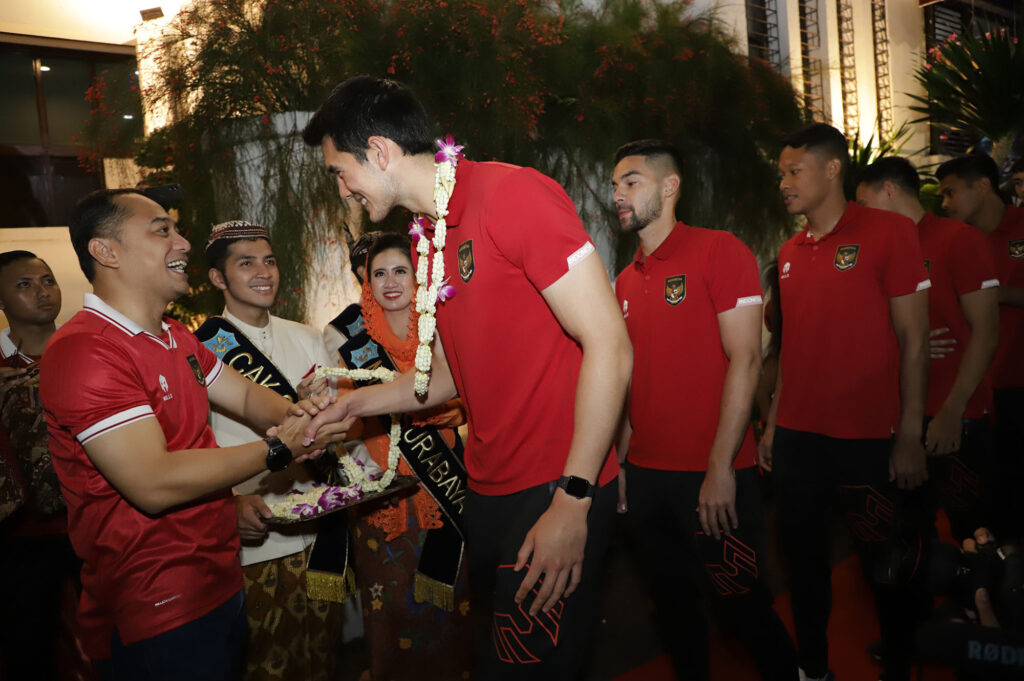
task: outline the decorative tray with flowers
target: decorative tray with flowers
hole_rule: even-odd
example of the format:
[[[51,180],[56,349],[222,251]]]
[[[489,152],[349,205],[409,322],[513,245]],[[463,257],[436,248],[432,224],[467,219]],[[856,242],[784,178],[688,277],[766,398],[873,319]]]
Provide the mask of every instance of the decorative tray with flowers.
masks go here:
[[[384,498],[414,487],[420,483],[416,476],[408,476],[396,476],[386,488],[378,491],[362,492],[359,483],[345,487],[320,484],[315,485],[307,492],[293,491],[284,501],[267,503],[273,515],[266,522],[270,524],[283,525],[299,523],[332,514],[363,503]]]

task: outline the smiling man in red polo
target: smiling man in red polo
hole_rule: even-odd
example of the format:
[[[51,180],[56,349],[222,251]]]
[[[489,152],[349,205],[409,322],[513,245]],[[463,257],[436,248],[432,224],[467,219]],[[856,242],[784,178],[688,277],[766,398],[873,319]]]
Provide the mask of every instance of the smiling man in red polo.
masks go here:
[[[858,179],[857,200],[863,206],[900,213],[917,223],[921,247],[932,285],[929,291],[930,328],[955,341],[948,355],[932,357],[926,413],[925,445],[928,450],[929,481],[946,512],[955,538],[960,541],[973,536],[977,527],[994,527],[990,506],[989,481],[982,482],[989,458],[992,391],[987,375],[998,341],[998,280],[987,241],[979,231],[963,223],[926,212],[919,200],[920,177],[910,161],[896,156],[880,159],[866,168]]]
[[[46,413],[51,455],[67,503],[69,533],[76,552],[83,560],[79,622],[85,653],[95,661],[104,681],[173,680],[231,681],[241,678],[246,626],[235,503],[229,487],[266,469],[279,470],[325,442],[303,447],[302,431],[315,409],[307,402],[294,405],[273,391],[243,378],[198,341],[183,324],[162,315],[169,302],[189,291],[187,272],[189,245],[165,210],[137,189],[95,191],[77,204],[68,230],[83,271],[94,287],[82,310],[52,335],[40,367],[40,397]],[[282,423],[278,436],[219,449],[207,421],[211,403],[263,430]]]
[[[914,541],[921,521],[904,522],[901,491],[919,487],[926,477],[926,454],[921,442],[928,369],[928,279],[913,223],[903,216],[862,207],[843,198],[843,178],[849,162],[847,142],[840,132],[826,124],[815,124],[785,138],[779,161],[779,186],[789,213],[806,216],[807,226],[781,246],[778,258],[784,334],[776,390],[760,449],[763,467],[774,472],[781,546],[790,571],[799,660],[808,679],[829,678],[827,628],[831,605],[830,564],[830,511],[838,506],[856,540],[869,575],[880,570],[894,540]],[[872,579],[878,608],[887,681],[908,681],[912,636],[922,605],[914,592]]]
[[[636,232],[641,244],[635,258],[617,277],[616,291],[636,355],[629,396],[629,410],[618,445],[620,460],[626,460],[628,512],[655,599],[658,625],[679,679],[709,680],[708,629],[700,599],[699,568],[707,576],[715,608],[752,653],[763,680],[797,680],[797,664],[792,640],[772,606],[772,596],[762,580],[763,513],[750,412],[760,370],[762,299],[756,260],[748,248],[729,232],[692,227],[673,219],[681,180],[680,163],[675,149],[659,140],[640,140],[618,149],[612,184],[622,230]]]
[[[436,204],[449,162],[435,157],[427,114],[409,90],[395,81],[357,76],[337,86],[303,132],[306,144],[320,147],[342,198],[357,197],[375,223],[401,205],[431,223],[447,219],[447,245],[442,256],[451,296],[438,306],[429,387],[422,401],[414,393],[415,372],[407,372],[392,383],[353,390],[314,420],[306,435],[313,435],[317,425],[347,416],[416,411],[460,396],[467,410],[469,432],[465,455],[469,488],[465,509],[467,556],[474,613],[483,620],[477,628],[475,676],[485,679],[574,679],[582,674],[598,591],[601,560],[614,507],[617,461],[610,454],[613,433],[622,411],[632,360],[630,344],[608,277],[569,197],[555,181],[532,169],[497,163],[459,161],[447,214]]]

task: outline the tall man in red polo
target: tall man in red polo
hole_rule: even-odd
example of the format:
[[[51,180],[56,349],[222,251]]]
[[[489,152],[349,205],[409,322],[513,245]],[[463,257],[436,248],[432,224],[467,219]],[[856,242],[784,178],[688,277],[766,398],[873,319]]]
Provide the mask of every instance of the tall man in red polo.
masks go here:
[[[246,627],[235,504],[229,488],[267,468],[281,471],[292,459],[322,445],[323,440],[304,448],[301,434],[315,408],[309,402],[293,405],[276,393],[243,378],[203,346],[183,325],[162,315],[168,303],[189,291],[187,272],[189,244],[163,208],[137,190],[106,190],[92,193],[75,206],[69,233],[81,266],[95,293],[86,295],[85,307],[53,335],[41,362],[40,389],[48,423],[51,454],[68,507],[69,533],[76,552],[83,560],[79,621],[85,652],[96,662],[102,677],[118,681],[190,679],[217,681],[240,678]],[[283,422],[278,435],[233,447],[218,448],[207,422],[211,402],[263,430]]]
[[[806,216],[806,226],[782,246],[778,255],[782,317],[785,330],[775,394],[759,452],[764,467],[774,472],[781,544],[792,582],[792,599],[800,664],[808,679],[829,678],[827,628],[831,606],[830,565],[830,511],[839,506],[856,541],[876,595],[887,681],[906,681],[909,677],[911,638],[921,606],[910,589],[881,583],[882,557],[891,555],[892,542],[902,539],[914,546],[917,521],[904,522],[902,491],[919,487],[926,477],[926,454],[921,442],[928,369],[928,279],[913,223],[901,215],[865,208],[844,199],[843,182],[849,159],[844,135],[827,124],[815,124],[785,138],[779,161],[779,186],[789,213]]]
[[[1024,496],[1020,492],[1024,484],[1024,207],[1008,206],[999,193],[999,174],[995,160],[985,155],[971,155],[953,159],[942,164],[937,170],[943,207],[951,217],[973,226],[985,234],[994,260],[999,281],[999,344],[990,371],[994,395],[996,446],[996,479],[999,483],[995,495],[996,514],[1002,538],[1024,540]]]
[[[618,445],[619,461],[629,460],[626,467],[628,510],[644,565],[649,569],[658,622],[678,679],[710,680],[707,622],[699,601],[698,569],[702,567],[717,609],[752,652],[762,678],[792,681],[798,678],[795,648],[773,607],[771,593],[763,583],[759,556],[763,534],[763,513],[750,412],[760,370],[762,301],[757,262],[748,248],[729,232],[691,227],[674,219],[682,173],[675,149],[659,140],[640,140],[618,149],[612,184],[621,228],[638,234],[640,247],[634,260],[617,276],[616,291],[636,354],[628,402],[629,410]]]
[[[557,183],[528,167],[459,161],[447,218],[447,245],[443,258],[455,295],[438,305],[432,374],[425,402],[416,398],[412,371],[390,384],[356,390],[315,419],[312,427],[343,416],[415,411],[460,395],[468,411],[469,433],[465,456],[470,488],[464,504],[473,611],[484,620],[478,629],[476,676],[485,679],[573,679],[580,675],[596,600],[601,558],[616,497],[617,460],[608,453],[624,402],[633,353],[609,280],[568,196]],[[322,148],[326,167],[336,178],[341,196],[358,198],[376,223],[398,205],[436,222],[434,146],[426,113],[408,89],[392,81],[357,76],[337,86],[304,131],[305,143]]]
[[[998,280],[987,241],[979,231],[959,221],[936,216],[923,208],[919,200],[920,178],[914,166],[903,157],[884,157],[867,167],[858,178],[857,201],[864,206],[898,213],[916,222],[921,248],[932,285],[928,292],[930,329],[954,341],[949,354],[932,357],[926,411],[925,446],[929,453],[929,480],[949,518],[954,536],[959,542],[972,536],[979,526],[993,527],[987,478],[983,481],[989,459],[992,391],[987,375],[998,341]]]

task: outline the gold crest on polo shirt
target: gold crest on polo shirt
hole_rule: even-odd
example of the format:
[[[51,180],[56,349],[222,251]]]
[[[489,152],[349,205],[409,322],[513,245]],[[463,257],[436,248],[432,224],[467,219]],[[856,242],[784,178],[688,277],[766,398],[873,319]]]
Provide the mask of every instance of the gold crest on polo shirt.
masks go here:
[[[676,306],[686,298],[686,274],[673,276],[667,277],[665,281],[665,300],[671,305]]]
[[[1009,254],[1011,258],[1019,259],[1024,258],[1024,239],[1009,241],[1008,246]]]
[[[472,277],[475,271],[475,264],[472,246],[472,239],[460,243],[458,247],[457,252],[459,273],[464,282],[468,283]]]
[[[205,375],[196,356],[190,353],[187,357],[188,364],[192,370],[194,376],[201,387],[205,387]]]
[[[845,271],[854,267],[857,261],[860,245],[842,245],[837,248],[834,263],[836,269],[840,271]]]

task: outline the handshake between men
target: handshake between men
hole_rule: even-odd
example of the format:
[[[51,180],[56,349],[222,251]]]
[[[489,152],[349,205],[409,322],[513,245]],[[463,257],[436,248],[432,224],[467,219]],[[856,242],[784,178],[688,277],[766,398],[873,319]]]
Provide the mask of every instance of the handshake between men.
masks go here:
[[[279,425],[273,426],[267,430],[268,439],[277,438],[284,444],[297,462],[320,457],[328,444],[344,441],[346,432],[356,419],[352,416],[339,420],[332,418],[332,411],[325,411],[337,402],[337,398],[333,396],[314,395],[295,404],[289,408],[284,421]],[[312,429],[311,436],[306,434]]]

